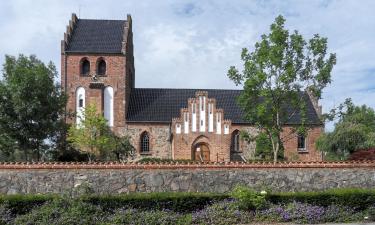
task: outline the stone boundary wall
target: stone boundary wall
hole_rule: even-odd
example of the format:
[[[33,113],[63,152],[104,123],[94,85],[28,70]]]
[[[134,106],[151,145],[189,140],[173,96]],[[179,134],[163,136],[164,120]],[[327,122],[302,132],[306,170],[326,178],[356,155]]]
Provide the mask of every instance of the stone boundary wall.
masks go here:
[[[112,162],[102,163],[0,163],[0,194],[33,193],[72,193],[79,189],[84,184],[92,189],[95,193],[106,194],[141,192],[187,191],[192,192],[228,192],[239,183],[257,189],[269,188],[275,191],[307,191],[349,187],[375,188],[375,161],[346,161],[344,162],[288,162],[275,164],[266,162],[260,163],[184,163],[180,164],[174,163],[157,164],[119,163]]]

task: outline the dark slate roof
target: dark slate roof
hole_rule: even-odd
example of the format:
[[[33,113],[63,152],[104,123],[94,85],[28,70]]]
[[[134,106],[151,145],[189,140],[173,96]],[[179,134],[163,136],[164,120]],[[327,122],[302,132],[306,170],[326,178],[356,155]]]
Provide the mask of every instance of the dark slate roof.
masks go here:
[[[237,97],[241,94],[241,90],[200,89],[168,89],[146,88],[136,88],[131,90],[130,100],[128,108],[127,119],[128,122],[152,122],[171,123],[172,118],[179,117],[181,108],[187,108],[187,103],[189,98],[195,97],[195,93],[198,91],[207,91],[209,98],[216,98],[216,107],[224,110],[224,119],[229,119],[236,124],[248,124],[243,118],[243,112],[236,101]],[[322,124],[310,100],[308,101],[307,108],[307,124]],[[300,116],[297,112],[290,120],[287,124],[300,124]]]
[[[67,47],[65,51],[68,52],[91,53],[121,53],[123,37],[124,32],[125,20],[100,20],[82,19],[78,19]]]

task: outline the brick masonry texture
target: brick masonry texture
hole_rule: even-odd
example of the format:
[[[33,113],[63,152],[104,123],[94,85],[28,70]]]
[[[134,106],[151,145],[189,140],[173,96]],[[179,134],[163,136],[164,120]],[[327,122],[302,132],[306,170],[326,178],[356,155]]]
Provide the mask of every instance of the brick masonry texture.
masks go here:
[[[375,184],[375,161],[364,162],[339,162],[327,163],[323,162],[309,163],[256,163],[250,164],[228,163],[186,164],[182,165],[170,164],[130,164],[108,163],[91,164],[57,163],[35,164],[0,164],[0,194],[33,193],[70,193],[83,184],[89,185],[95,193],[106,194],[141,192],[189,191],[194,192],[229,192],[236,184],[243,184],[259,190],[267,187],[275,191],[307,191],[349,187],[373,188]]]

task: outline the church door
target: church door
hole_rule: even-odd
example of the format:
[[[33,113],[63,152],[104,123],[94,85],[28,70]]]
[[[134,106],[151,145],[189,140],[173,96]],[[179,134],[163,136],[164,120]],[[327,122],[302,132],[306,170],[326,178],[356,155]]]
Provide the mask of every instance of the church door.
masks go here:
[[[195,148],[194,159],[194,160],[207,162],[210,161],[210,151],[207,145],[205,144],[197,144]]]

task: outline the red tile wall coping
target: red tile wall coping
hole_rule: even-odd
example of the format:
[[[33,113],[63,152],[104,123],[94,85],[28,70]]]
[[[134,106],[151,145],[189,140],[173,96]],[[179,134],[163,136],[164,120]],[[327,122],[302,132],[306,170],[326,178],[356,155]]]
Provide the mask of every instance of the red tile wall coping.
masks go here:
[[[280,162],[275,164],[272,162],[265,162],[243,163],[234,162],[216,163],[176,163],[131,163],[109,162],[76,163],[78,162],[6,162],[0,163],[0,170],[11,170],[18,169],[16,170],[53,169],[142,169],[146,170],[155,169],[240,169],[263,168],[286,168],[284,169],[293,168],[375,168],[375,161],[368,161],[364,160],[362,161],[348,161],[326,162]]]

